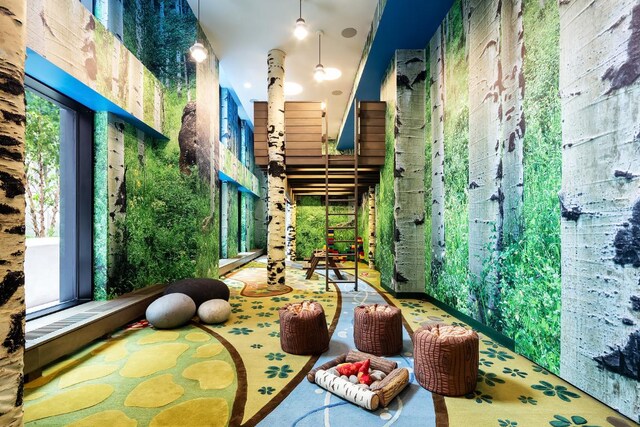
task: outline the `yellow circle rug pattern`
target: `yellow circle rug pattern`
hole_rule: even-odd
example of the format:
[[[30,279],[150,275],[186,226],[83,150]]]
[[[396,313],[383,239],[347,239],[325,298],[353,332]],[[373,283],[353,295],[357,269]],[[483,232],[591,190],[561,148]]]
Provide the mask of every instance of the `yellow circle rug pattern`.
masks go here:
[[[229,409],[227,403],[224,399],[216,398],[201,398],[190,400],[166,409],[154,417],[149,425],[151,427],[174,426],[207,426],[214,427],[227,425]]]
[[[94,406],[108,398],[114,391],[114,387],[106,384],[96,384],[94,385],[86,385],[67,391],[59,393],[48,399],[33,404],[29,406],[29,410],[25,412],[24,423],[31,421],[63,414]]]
[[[196,352],[193,357],[200,358],[207,358],[215,356],[221,352],[222,352],[224,348],[221,344],[217,343],[209,344],[202,345],[197,348]]]
[[[130,418],[120,410],[108,410],[106,411],[99,412],[67,425],[66,427],[136,427],[138,424],[136,420]]]
[[[184,394],[184,388],[174,382],[172,374],[164,374],[145,381],[136,386],[129,394],[124,402],[125,406],[134,407],[150,408],[161,407],[173,402],[179,398]]]
[[[214,360],[196,363],[190,366],[185,369],[182,374],[185,378],[198,381],[201,389],[206,390],[219,389],[223,389],[229,386],[234,381],[235,375],[234,369],[226,362],[218,360]]]
[[[120,372],[122,377],[137,378],[144,377],[152,374],[175,366],[177,361],[178,357],[188,349],[190,345],[183,343],[169,343],[167,344],[162,344],[145,347],[133,354],[127,361],[125,365]]]

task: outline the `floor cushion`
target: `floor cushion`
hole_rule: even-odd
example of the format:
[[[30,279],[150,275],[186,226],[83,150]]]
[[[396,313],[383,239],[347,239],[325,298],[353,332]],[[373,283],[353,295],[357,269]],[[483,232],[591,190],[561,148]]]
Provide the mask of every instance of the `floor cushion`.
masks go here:
[[[199,306],[197,313],[199,318],[202,323],[211,324],[223,323],[223,322],[227,321],[231,313],[231,307],[227,300],[219,299],[214,299],[205,302]]]
[[[161,297],[157,299],[149,305],[146,311],[146,318],[153,326],[159,329],[169,329],[181,326],[189,322],[194,317],[196,310],[196,306],[193,300],[187,295],[180,293],[172,293]]]
[[[164,294],[167,295],[173,293],[182,293],[192,298],[198,308],[204,301],[207,301],[214,299],[222,299],[228,302],[230,293],[227,285],[223,282],[219,280],[207,278],[193,278],[176,281],[165,288]]]

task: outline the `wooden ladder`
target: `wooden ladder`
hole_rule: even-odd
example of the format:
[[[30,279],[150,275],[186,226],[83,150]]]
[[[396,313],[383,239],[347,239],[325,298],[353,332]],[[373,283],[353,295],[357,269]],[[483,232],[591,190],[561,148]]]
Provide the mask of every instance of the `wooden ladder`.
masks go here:
[[[354,283],[354,291],[358,292],[358,263],[359,259],[358,232],[358,188],[359,184],[358,161],[360,145],[359,136],[359,104],[354,99],[354,147],[352,155],[330,155],[328,141],[323,142],[325,146],[323,151],[325,163],[325,248],[324,252],[325,260],[325,290],[329,291],[329,283]],[[332,165],[350,164],[353,159],[353,184],[338,184],[342,187],[352,188],[353,192],[350,196],[347,191],[332,191],[331,186],[335,183],[332,179],[331,172]],[[330,279],[329,272],[334,263],[329,261],[331,257],[338,258],[345,256],[353,256],[354,262],[354,267],[340,267],[340,270],[353,271],[354,280],[346,278]],[[354,251],[344,254],[329,254],[329,239],[334,243],[352,243]],[[348,230],[353,232],[353,239],[332,239],[330,231]],[[331,224],[330,218],[334,216],[345,216],[354,218],[349,225],[335,225]],[[336,203],[340,204],[347,203],[352,203],[352,208],[347,212],[333,212],[330,208]]]

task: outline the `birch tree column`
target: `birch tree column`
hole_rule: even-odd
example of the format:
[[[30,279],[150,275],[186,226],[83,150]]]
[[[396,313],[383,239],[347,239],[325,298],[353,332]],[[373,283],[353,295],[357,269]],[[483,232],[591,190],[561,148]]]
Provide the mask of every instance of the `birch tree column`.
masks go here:
[[[500,19],[501,11],[500,0],[470,0],[469,26],[470,30],[469,37],[469,267],[471,287],[469,296],[474,318],[488,325],[486,315],[491,309],[498,293],[498,271],[493,262],[502,244],[502,223],[501,208],[503,197],[501,186],[502,166],[500,120],[500,95],[501,79],[500,56]]]
[[[397,50],[395,56],[397,76],[396,130],[394,156],[394,191],[395,195],[394,212],[394,231],[395,251],[394,272],[392,281],[395,292],[425,292],[425,249],[424,228],[425,214],[424,201],[425,127],[426,63],[424,50]]]
[[[445,252],[445,224],[444,217],[445,203],[444,180],[444,111],[445,93],[444,80],[445,76],[444,63],[444,50],[443,45],[445,41],[442,33],[443,29],[441,25],[430,40],[430,95],[432,120],[431,120],[432,166],[431,187],[432,185],[431,216],[432,225],[431,230],[431,258],[432,262],[431,273],[432,278],[431,282],[433,286],[437,286],[439,273],[443,267]]]
[[[269,50],[267,63],[268,67],[268,120],[267,127],[268,149],[268,232],[267,254],[268,258],[267,268],[268,272],[268,279],[267,284],[269,289],[278,289],[285,285],[285,179],[286,179],[284,110],[285,105],[284,94],[284,70],[285,52],[278,49]]]
[[[22,425],[24,333],[25,309],[23,268],[25,247],[25,174],[24,166],[25,126],[24,74],[26,2],[22,0],[5,0],[0,8],[0,50],[2,57],[0,64],[0,339],[2,343],[0,350],[0,425]]]
[[[640,172],[640,3],[636,0],[602,1],[567,0],[560,2],[560,91],[562,106],[562,185],[561,200],[562,284],[561,347],[560,373],[567,380],[636,421],[640,420],[640,355],[638,351],[640,339]]]
[[[375,266],[375,249],[376,245],[375,222],[375,187],[370,187],[368,194],[368,226],[369,238],[368,242],[369,244],[368,250],[369,268],[374,270]]]
[[[525,82],[523,68],[524,52],[523,7],[522,0],[502,1],[501,21],[501,52],[502,84],[500,88],[501,100],[502,180],[501,186],[504,196],[502,211],[503,217],[503,233],[505,246],[520,240],[523,223],[523,196],[524,178],[523,155],[525,128],[524,103]]]
[[[292,203],[287,204],[287,260],[292,261],[296,261],[296,205],[294,200]]]

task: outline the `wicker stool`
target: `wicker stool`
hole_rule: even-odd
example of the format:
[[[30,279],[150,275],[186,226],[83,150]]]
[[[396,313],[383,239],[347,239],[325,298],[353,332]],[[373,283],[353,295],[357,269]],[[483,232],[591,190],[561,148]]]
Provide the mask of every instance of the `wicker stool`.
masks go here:
[[[398,354],[402,351],[403,344],[402,339],[402,321],[401,310],[393,306],[372,304],[374,305],[360,306],[355,308],[354,317],[354,337],[355,345],[358,350],[378,356],[386,356]]]
[[[459,396],[467,394],[475,390],[478,375],[479,353],[479,339],[476,332],[462,327],[439,324],[433,324],[418,329],[413,336],[414,346],[414,369],[416,378],[420,385],[426,389],[438,394],[448,396]]]
[[[329,344],[329,337],[327,324],[323,308],[320,303],[311,301],[302,301],[304,302],[288,304],[279,310],[280,328],[280,341],[282,350],[290,354],[303,355],[309,355],[320,354],[328,350]]]

